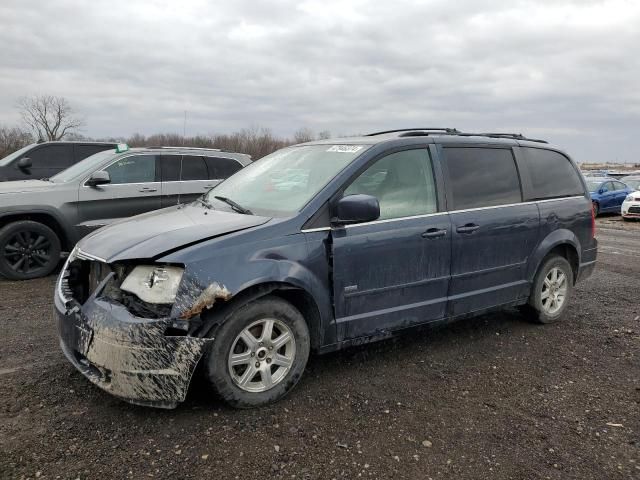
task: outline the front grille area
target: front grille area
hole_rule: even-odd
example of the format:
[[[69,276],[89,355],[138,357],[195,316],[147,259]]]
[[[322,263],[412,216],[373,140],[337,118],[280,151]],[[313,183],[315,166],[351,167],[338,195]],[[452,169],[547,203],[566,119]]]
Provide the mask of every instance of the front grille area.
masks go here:
[[[630,206],[628,212],[631,213],[640,214],[640,206]]]

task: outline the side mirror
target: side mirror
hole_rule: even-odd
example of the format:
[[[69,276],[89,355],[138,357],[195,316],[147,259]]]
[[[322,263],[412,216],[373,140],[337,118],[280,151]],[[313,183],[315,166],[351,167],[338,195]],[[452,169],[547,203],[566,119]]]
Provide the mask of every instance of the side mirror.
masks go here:
[[[598,192],[600,194],[606,193],[608,191],[607,189],[603,187],[604,188],[600,188]]]
[[[30,170],[32,166],[32,162],[30,158],[26,157],[22,157],[17,163],[17,167],[22,171],[26,173],[30,173]]]
[[[95,171],[91,176],[86,182],[86,185],[93,187],[97,187],[97,186],[111,183],[110,176],[107,171]]]
[[[335,207],[335,212],[334,223],[345,224],[362,223],[377,220],[380,215],[380,208],[378,199],[370,195],[360,194],[349,195],[342,198],[338,201]]]

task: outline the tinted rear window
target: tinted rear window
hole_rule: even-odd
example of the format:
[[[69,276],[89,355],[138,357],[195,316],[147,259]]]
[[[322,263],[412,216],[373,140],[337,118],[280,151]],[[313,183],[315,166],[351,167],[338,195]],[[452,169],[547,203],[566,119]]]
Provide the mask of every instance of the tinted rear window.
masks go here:
[[[74,145],[76,161],[79,161],[90,156],[105,150],[115,150],[115,146],[99,145]]]
[[[573,166],[568,158],[556,152],[548,150],[535,148],[522,147],[521,149],[523,160],[531,180],[533,190],[532,195],[533,199],[541,199],[568,196],[581,195],[585,192],[578,172]]]
[[[203,158],[199,156],[192,156],[184,155],[182,161],[182,171],[181,180],[207,180],[209,177],[207,167]]]
[[[452,194],[452,209],[456,210],[517,203],[521,201],[521,194],[520,183],[516,166],[511,149],[481,148],[444,148]]]
[[[242,168],[242,165],[238,162],[232,159],[213,157],[205,157],[211,179],[225,179],[233,174]]]
[[[31,159],[33,168],[35,169],[44,168],[54,168],[63,169],[69,167],[74,163],[73,154],[73,147],[69,144],[56,145],[48,144],[35,149],[27,155],[25,156]]]

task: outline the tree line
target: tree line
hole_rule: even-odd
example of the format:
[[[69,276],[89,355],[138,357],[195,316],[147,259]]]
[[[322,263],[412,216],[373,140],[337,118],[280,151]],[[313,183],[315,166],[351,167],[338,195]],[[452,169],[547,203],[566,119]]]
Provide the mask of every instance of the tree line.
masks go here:
[[[132,147],[165,146],[184,146],[206,148],[212,148],[249,154],[255,160],[286,146],[322,138],[330,138],[330,132],[322,131],[317,134],[308,128],[297,129],[292,138],[275,136],[269,128],[257,127],[244,128],[235,133],[186,136],[174,133],[160,133],[147,136],[137,133],[127,137],[114,137],[94,138],[81,135],[80,130],[85,124],[84,118],[78,115],[65,98],[48,95],[31,96],[18,99],[17,106],[24,126],[0,126],[0,158],[34,142],[67,140],[102,141],[125,143]]]

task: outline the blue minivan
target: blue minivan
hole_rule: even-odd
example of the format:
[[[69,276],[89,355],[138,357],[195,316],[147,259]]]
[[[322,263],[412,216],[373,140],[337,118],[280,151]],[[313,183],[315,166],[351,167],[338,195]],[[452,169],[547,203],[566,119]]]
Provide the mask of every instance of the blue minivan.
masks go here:
[[[61,347],[68,360],[91,381],[110,393],[132,403],[169,408],[184,400],[197,364],[218,394],[234,407],[255,407],[278,400],[290,391],[302,376],[310,352],[322,353],[385,338],[414,326],[438,324],[516,305],[526,316],[542,324],[561,320],[569,304],[575,283],[593,273],[597,252],[591,198],[578,168],[566,154],[542,141],[511,134],[471,134],[452,129],[415,129],[382,132],[355,138],[324,140],[284,148],[247,166],[192,203],[174,206],[115,223],[85,237],[69,256],[56,284],[55,307]]]

